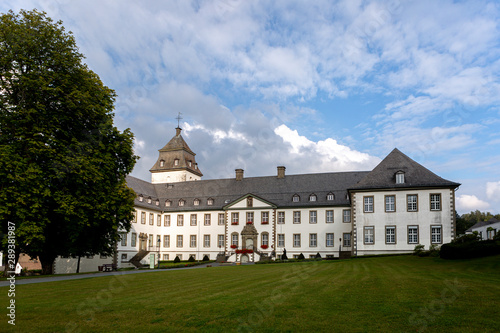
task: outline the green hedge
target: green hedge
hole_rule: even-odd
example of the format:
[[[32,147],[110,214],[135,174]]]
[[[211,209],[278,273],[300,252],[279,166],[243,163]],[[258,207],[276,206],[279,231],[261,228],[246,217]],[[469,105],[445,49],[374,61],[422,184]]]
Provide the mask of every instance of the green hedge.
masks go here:
[[[440,250],[440,254],[441,258],[446,259],[467,259],[476,258],[500,254],[500,242],[493,240],[487,240],[483,241],[472,241],[460,243],[450,243],[442,245]]]

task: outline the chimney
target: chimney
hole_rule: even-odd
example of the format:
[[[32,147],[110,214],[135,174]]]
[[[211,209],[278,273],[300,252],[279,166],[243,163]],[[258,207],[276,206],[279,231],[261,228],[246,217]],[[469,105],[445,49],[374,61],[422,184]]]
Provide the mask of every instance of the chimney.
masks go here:
[[[243,178],[244,170],[242,169],[235,169],[236,177],[236,181],[241,181]]]
[[[176,136],[179,136],[181,132],[182,129],[179,127],[177,127],[176,130]]]
[[[285,168],[286,170],[285,166],[278,166],[277,169],[277,178],[280,179],[285,178]]]

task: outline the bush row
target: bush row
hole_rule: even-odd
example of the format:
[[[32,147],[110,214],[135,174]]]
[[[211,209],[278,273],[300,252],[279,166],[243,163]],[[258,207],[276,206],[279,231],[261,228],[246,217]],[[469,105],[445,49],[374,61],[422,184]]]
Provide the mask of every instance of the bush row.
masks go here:
[[[440,254],[441,258],[446,259],[465,259],[476,258],[500,254],[500,242],[495,240],[487,240],[481,241],[474,240],[466,242],[454,242],[442,245],[441,247]]]

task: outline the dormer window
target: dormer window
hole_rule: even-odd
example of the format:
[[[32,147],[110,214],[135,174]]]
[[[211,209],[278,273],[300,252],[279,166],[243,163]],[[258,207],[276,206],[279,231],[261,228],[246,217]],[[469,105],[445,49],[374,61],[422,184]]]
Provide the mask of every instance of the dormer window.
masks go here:
[[[189,168],[190,167],[192,166],[192,161],[188,161]]]
[[[165,206],[168,207],[172,206],[171,205],[171,201],[170,200],[166,200],[165,202]]]
[[[198,199],[194,199],[194,203],[193,201],[194,205],[195,206],[199,206],[200,202],[200,200]]]
[[[174,166],[178,166],[179,164],[179,159],[175,159],[174,162]]]
[[[296,194],[292,197],[292,201],[295,202],[299,202],[300,200],[300,196],[297,194]]]
[[[147,202],[149,204],[153,203],[152,202],[152,201],[151,197],[148,197]]]
[[[317,200],[317,196],[315,194],[311,194],[309,197],[309,201],[312,202],[318,201]]]
[[[140,202],[143,202],[143,196],[141,195],[139,195],[139,198],[138,198]]]
[[[160,167],[164,167],[165,163],[165,161],[164,160],[160,160]]]
[[[180,206],[184,206],[185,202],[183,199],[180,199],[178,205]]]
[[[207,204],[208,206],[212,206],[214,202],[215,201],[211,198],[210,197],[207,201]]]
[[[334,198],[334,194],[332,193],[328,193],[327,196],[327,201],[332,201],[336,198]]]
[[[158,206],[159,206],[159,202],[160,203],[158,198],[157,200],[156,198],[155,205]]]
[[[197,171],[198,167],[198,164],[196,162],[194,167]]]
[[[396,173],[396,184],[404,184],[405,182],[404,172],[400,171]]]

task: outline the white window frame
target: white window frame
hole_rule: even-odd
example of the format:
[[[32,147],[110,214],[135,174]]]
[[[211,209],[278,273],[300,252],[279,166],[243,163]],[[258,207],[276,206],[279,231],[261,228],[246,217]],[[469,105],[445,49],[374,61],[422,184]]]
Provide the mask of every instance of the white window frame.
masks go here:
[[[346,247],[351,247],[351,233],[343,233],[343,246]]]
[[[396,244],[396,226],[386,226],[385,229],[385,243],[388,244]]]
[[[164,235],[163,246],[165,248],[169,248],[170,246],[170,235]]]
[[[326,242],[325,246],[328,247],[334,247],[334,233],[326,233]]]
[[[374,226],[365,226],[364,229],[364,244],[370,245],[375,244]]]
[[[177,235],[176,243],[176,247],[178,248],[182,248],[183,246],[183,235]]]
[[[209,214],[204,214],[204,225],[206,226],[210,226],[211,224],[211,214],[207,213]]]
[[[343,223],[350,223],[351,221],[351,210],[349,209],[344,209],[343,212]]]
[[[301,222],[301,211],[294,211],[293,214],[293,223],[296,224],[300,224]]]
[[[332,210],[326,210],[325,216],[326,222],[327,223],[334,223],[334,211]]]
[[[317,233],[310,233],[309,236],[309,247],[317,247],[318,240]]]
[[[301,247],[301,234],[293,234],[293,246],[294,248]]]
[[[418,210],[418,195],[416,194],[408,194],[407,197],[407,211],[410,212],[417,212]]]
[[[440,211],[441,209],[441,194],[439,193],[433,193],[435,194],[430,194],[430,210],[433,211]]]
[[[366,213],[373,213],[374,211],[374,196],[366,196],[364,197],[363,198],[363,212]]]
[[[285,234],[277,234],[278,242],[278,247],[285,247]]]
[[[316,210],[312,210],[310,211],[309,212],[309,223],[312,224],[317,224],[317,212]]]
[[[196,248],[197,246],[197,239],[196,235],[190,235],[190,247],[192,248]]]
[[[386,195],[385,198],[385,212],[396,212],[396,196],[394,195]]]
[[[204,246],[205,248],[209,248],[210,246],[210,234],[205,234],[204,237]]]
[[[279,211],[278,214],[277,224],[285,224],[285,212],[283,211]]]
[[[170,227],[171,223],[171,215],[169,214],[167,215],[165,215],[164,218],[164,226],[166,227]]]
[[[441,244],[442,242],[442,225],[431,225],[431,244]]]
[[[419,234],[418,225],[411,225],[409,226],[408,227],[408,244],[418,244],[419,242]]]

